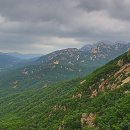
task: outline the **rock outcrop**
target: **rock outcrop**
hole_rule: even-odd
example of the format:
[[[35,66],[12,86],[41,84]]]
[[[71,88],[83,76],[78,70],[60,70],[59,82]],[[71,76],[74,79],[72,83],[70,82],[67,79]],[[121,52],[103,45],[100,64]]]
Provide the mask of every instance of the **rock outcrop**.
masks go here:
[[[53,61],[54,66],[55,65],[58,65],[59,63],[59,61]]]
[[[93,92],[92,90],[91,98],[93,98],[97,96],[97,91],[96,88]]]
[[[82,97],[82,92],[78,92],[80,93],[76,93],[76,94],[71,97],[73,98],[77,98],[81,99]]]
[[[122,60],[124,59],[120,59],[117,63],[117,65],[121,67],[122,66],[123,66],[124,61]]]
[[[84,80],[80,82],[80,85],[84,84],[86,81],[87,80]]]
[[[66,111],[67,110],[66,106],[60,105],[55,105],[53,108],[53,112],[63,110],[61,111]]]
[[[87,117],[87,114],[85,113],[83,113],[81,119],[81,124],[82,128],[86,126],[87,125],[91,128],[95,127],[94,126],[94,121],[95,117],[94,113],[90,113]]]

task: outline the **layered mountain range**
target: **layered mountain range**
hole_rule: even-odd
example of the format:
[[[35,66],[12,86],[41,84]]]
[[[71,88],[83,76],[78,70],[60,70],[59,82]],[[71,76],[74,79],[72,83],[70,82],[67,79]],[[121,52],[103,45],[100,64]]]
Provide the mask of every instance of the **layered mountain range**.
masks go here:
[[[23,54],[15,53],[0,53],[0,72],[9,70],[19,68],[32,64],[32,62],[36,61],[38,57],[36,57],[40,55]]]
[[[90,73],[97,68],[103,65],[112,59],[113,59],[126,51],[130,48],[130,43],[124,44],[120,43],[110,44],[102,42],[99,42],[99,43],[91,45],[87,45],[83,47],[80,49],[74,48],[70,48],[56,51],[38,58],[32,62],[29,62],[29,65],[25,64],[25,67],[21,67],[18,69],[13,70],[8,73],[8,76],[4,76],[7,74],[3,74],[1,77],[1,81],[0,86],[3,87],[7,87],[14,90],[24,89],[30,87],[33,85],[41,82],[45,85],[56,82],[64,80],[68,80],[73,78],[77,78],[85,75]]]

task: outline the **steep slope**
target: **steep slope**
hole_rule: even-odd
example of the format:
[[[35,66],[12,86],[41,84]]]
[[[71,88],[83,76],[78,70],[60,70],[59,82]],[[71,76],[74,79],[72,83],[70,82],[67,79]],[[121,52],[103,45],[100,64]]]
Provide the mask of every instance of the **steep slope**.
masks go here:
[[[0,129],[15,130],[19,129],[20,130],[26,130],[24,129],[33,130],[81,130],[79,129],[86,130],[130,130],[130,103],[129,105],[130,99],[130,51],[129,51],[102,67],[98,69],[91,74],[84,78],[80,79],[73,80],[68,82],[63,82],[59,84],[56,84],[52,86],[45,87],[38,89],[34,89],[21,93],[17,93],[13,95],[1,97],[0,100]]]

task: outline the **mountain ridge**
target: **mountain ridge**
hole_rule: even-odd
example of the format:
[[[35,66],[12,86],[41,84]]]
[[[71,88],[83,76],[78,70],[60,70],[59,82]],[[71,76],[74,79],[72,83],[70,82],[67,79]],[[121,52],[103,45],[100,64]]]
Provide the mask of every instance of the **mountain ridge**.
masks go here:
[[[115,51],[115,45],[111,52],[111,48],[107,45],[103,43],[100,44],[98,44],[98,49],[86,52],[80,51],[79,49],[75,48],[70,48],[56,51],[43,56],[33,62],[31,62],[31,65],[28,65],[19,69],[14,70],[10,72],[9,72],[7,77],[5,76],[6,74],[1,77],[1,83],[0,85],[3,89],[3,85],[4,86],[14,91],[17,90],[28,89],[27,85],[28,86],[30,86],[29,88],[33,85],[31,84],[36,84],[40,82],[43,83],[44,81],[44,85],[49,84],[50,84],[64,80],[69,80],[71,79],[80,77],[90,73],[96,69],[97,68],[103,65],[120,54],[124,53],[123,52],[128,50],[128,46],[125,47],[125,50],[123,45],[118,44],[117,49],[119,46],[119,51]]]

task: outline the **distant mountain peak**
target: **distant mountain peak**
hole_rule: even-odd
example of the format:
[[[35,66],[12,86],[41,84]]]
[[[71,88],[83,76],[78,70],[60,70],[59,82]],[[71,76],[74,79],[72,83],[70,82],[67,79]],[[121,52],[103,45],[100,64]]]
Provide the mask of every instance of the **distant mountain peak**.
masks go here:
[[[68,48],[66,49],[62,49],[57,51],[51,52],[53,53],[57,53],[64,52],[62,53],[67,52],[75,52],[79,50],[76,48]],[[50,52],[50,54],[51,54],[51,53]]]
[[[90,54],[90,59],[93,60],[98,60],[104,58],[102,59],[106,58],[104,59],[109,58],[110,60],[112,56],[113,58],[119,55],[120,54],[121,54],[127,51],[128,49],[129,47],[130,49],[130,43],[126,42],[114,42],[104,41],[100,41],[94,44],[89,44],[88,46],[88,44],[84,46],[79,50],[82,51],[88,54],[89,56]]]
[[[83,51],[89,51],[96,46],[93,44],[87,44],[83,46],[80,50]]]

